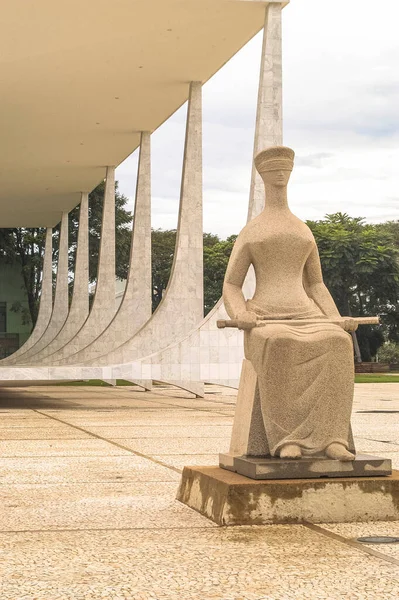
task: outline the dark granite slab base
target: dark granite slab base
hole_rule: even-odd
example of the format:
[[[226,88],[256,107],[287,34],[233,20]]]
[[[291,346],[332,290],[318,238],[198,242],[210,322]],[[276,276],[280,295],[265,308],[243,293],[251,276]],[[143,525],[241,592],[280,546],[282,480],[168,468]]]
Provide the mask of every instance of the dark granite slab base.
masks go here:
[[[242,456],[233,458],[233,465],[226,468],[239,474],[256,480],[277,479],[302,479],[348,477],[365,477],[388,476],[392,474],[392,467],[391,460],[374,456],[358,454],[354,461],[346,462],[320,457],[304,457],[299,460],[292,460],[276,458]],[[221,467],[226,469],[221,461]]]

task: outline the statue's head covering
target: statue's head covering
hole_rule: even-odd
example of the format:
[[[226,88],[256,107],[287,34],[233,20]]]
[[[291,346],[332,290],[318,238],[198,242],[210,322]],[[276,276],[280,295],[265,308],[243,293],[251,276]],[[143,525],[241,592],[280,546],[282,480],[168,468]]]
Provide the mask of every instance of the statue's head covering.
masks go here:
[[[254,160],[257,171],[260,173],[267,171],[280,170],[288,170],[292,171],[293,168],[295,152],[291,149],[284,146],[274,146],[264,150],[257,154]]]

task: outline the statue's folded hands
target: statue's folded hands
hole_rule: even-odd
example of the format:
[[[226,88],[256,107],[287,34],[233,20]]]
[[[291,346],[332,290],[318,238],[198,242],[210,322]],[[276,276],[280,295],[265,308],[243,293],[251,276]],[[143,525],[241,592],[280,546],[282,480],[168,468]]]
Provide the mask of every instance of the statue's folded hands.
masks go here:
[[[240,329],[245,330],[253,329],[252,328],[257,326],[258,319],[256,313],[249,311],[244,311],[236,315],[235,319],[237,323],[237,327]]]
[[[342,317],[341,323],[338,324],[345,330],[343,331],[352,332],[353,332],[357,330],[358,326],[359,323],[357,322],[355,318],[349,317]]]

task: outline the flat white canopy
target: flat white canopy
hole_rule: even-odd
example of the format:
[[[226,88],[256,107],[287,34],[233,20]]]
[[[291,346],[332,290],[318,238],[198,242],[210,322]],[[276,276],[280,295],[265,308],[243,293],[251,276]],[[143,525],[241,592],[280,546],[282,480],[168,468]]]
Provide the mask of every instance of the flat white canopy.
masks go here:
[[[1,0],[0,66],[1,78],[0,110],[1,128],[0,165],[0,227],[54,226],[60,219],[62,211],[72,209],[80,201],[80,191],[91,191],[104,176],[106,165],[118,165],[139,145],[139,131],[154,131],[188,98],[188,83],[193,80],[205,82],[263,27],[266,2],[254,0]]]

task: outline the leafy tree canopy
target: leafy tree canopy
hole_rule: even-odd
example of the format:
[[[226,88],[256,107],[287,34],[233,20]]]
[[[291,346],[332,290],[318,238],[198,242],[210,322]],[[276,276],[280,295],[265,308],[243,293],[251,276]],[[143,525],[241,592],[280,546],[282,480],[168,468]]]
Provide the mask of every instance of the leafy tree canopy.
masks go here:
[[[399,344],[394,342],[387,342],[382,345],[378,351],[379,362],[387,363],[391,364],[392,363],[399,363]]]
[[[128,271],[131,240],[132,217],[132,213],[126,210],[126,205],[128,201],[127,197],[119,192],[118,187],[118,181],[115,184],[115,215],[116,237],[116,276],[120,279],[126,279]],[[89,195],[89,279],[90,283],[95,282],[97,275],[98,261],[100,245],[102,216],[105,186],[104,180]],[[79,219],[79,205],[69,213],[69,242],[70,246],[69,255],[70,270],[73,274],[76,255],[77,242]]]
[[[342,315],[364,316],[377,314],[381,316],[382,328],[368,326],[359,328],[357,336],[363,360],[369,360],[375,355],[385,339],[399,344],[399,220],[375,225],[367,224],[362,217],[354,218],[342,213],[328,214],[323,220],[307,222],[315,237],[319,249],[325,283],[332,294]],[[24,318],[35,323],[41,284],[41,272],[44,249],[45,229],[14,228],[10,229],[0,229],[0,258],[20,267],[28,300],[29,310]],[[207,315],[221,296],[224,276],[231,251],[237,236],[231,236],[222,241],[216,234],[204,233],[204,310]],[[176,230],[165,230],[157,229],[152,232],[153,310],[159,305],[168,284],[175,250]],[[121,279],[125,279],[128,271],[132,216],[126,209],[127,198],[116,189],[116,274]],[[100,240],[104,182],[89,195],[89,226],[90,282],[96,280]],[[69,256],[71,273],[73,273],[76,252],[79,212],[79,207],[70,212],[69,226],[70,246]],[[54,259],[58,253],[57,230],[54,239]]]
[[[224,276],[231,251],[237,236],[233,235],[225,240],[221,240],[216,234],[204,233],[203,241],[204,245],[204,311],[206,315],[221,297]],[[168,284],[175,250],[176,236],[176,230],[164,230],[158,229],[152,231],[152,270],[153,292],[153,311],[157,307],[160,302]]]
[[[37,318],[40,292],[46,228],[2,228],[0,232],[0,255],[6,261],[21,269],[24,290],[28,301],[28,310],[20,303],[13,304],[12,310],[21,313],[23,322],[35,324]],[[128,201],[127,197],[120,193],[116,182],[115,200],[116,204],[116,276],[121,279],[126,278],[128,270],[130,247],[132,214],[125,208]],[[105,183],[101,182],[89,195],[89,274],[90,282],[95,281],[97,273],[101,228],[102,211]],[[76,254],[77,239],[79,216],[79,206],[69,212],[69,256],[71,279],[73,273]],[[58,253],[59,231],[59,225],[54,228],[53,245],[54,281],[55,283],[56,264]]]
[[[176,230],[164,230],[158,229],[152,231],[152,236],[151,240],[152,248],[152,307],[154,311],[159,304],[167,287],[173,261],[176,239]]]
[[[342,213],[328,214],[323,220],[307,222],[312,231],[318,244],[324,279],[336,303],[341,314],[359,316],[380,315],[383,325],[383,331],[390,340],[398,340],[399,330],[399,272],[398,251],[392,231],[382,226],[365,223],[363,217],[354,218]],[[381,330],[370,326],[359,328],[357,335],[363,360],[370,360],[384,340]]]

